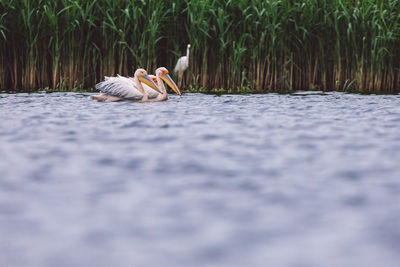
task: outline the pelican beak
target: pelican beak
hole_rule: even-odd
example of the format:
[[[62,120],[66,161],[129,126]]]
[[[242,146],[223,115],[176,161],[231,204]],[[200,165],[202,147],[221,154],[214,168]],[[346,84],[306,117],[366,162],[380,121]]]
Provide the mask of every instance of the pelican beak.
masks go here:
[[[163,74],[162,76],[161,74],[161,78],[168,84],[168,86],[172,88],[172,90],[180,96],[181,96],[181,93],[177,86],[170,76],[167,74]]]
[[[149,76],[149,75],[146,74],[146,75],[139,76],[138,78],[140,82],[142,82],[150,87],[161,94],[162,94],[162,93],[158,87]]]

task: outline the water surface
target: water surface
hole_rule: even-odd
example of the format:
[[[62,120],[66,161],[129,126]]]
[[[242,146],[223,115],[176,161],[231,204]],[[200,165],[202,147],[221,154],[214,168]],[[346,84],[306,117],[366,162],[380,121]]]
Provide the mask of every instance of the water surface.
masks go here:
[[[105,266],[373,266],[398,267],[400,257],[400,96],[354,95],[338,93],[313,93],[215,96],[198,94],[186,94],[182,97],[172,96],[169,101],[160,103],[99,103],[88,99],[88,94],[66,93],[0,94],[0,266]]]

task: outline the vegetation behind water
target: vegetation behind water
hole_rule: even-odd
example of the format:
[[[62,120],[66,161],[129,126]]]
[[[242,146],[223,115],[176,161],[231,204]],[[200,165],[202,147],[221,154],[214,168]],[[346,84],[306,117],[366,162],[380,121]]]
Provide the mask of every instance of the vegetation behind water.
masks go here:
[[[266,0],[146,0],[141,1],[123,0],[0,0],[0,89],[17,90],[21,88],[34,90],[39,88],[78,89],[90,88],[105,75],[133,75],[135,68],[144,67],[152,73],[157,66],[165,66],[172,70],[178,58],[186,53],[186,44],[192,45],[189,71],[185,72],[185,88],[226,88],[244,92],[250,88],[257,91],[284,91],[312,89],[369,92],[400,92],[400,2],[396,0],[282,0],[278,1]]]

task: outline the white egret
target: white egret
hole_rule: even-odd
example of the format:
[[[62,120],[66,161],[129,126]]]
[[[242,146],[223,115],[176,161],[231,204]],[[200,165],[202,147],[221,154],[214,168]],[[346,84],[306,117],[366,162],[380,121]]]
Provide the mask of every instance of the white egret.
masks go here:
[[[189,59],[190,47],[191,47],[189,43],[187,46],[187,51],[186,56],[181,57],[179,58],[175,67],[174,72],[176,75],[178,72],[178,85],[181,86],[182,80],[182,76],[184,71],[188,68],[189,64]]]

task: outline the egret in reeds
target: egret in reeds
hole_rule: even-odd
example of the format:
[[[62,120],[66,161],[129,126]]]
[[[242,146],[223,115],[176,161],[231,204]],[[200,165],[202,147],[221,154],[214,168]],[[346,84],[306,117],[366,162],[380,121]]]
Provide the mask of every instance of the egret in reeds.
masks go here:
[[[181,86],[182,80],[182,76],[184,71],[188,68],[189,64],[189,60],[190,44],[188,44],[187,47],[187,51],[186,56],[183,56],[179,58],[176,65],[174,69],[174,73],[177,74],[178,72],[178,85]]]
[[[172,90],[180,96],[181,96],[181,93],[175,83],[170,76],[168,71],[165,67],[161,67],[156,70],[156,76],[152,75],[148,75],[154,80],[152,81],[156,82],[158,87],[162,93],[158,93],[155,91],[150,87],[145,84],[143,84],[144,89],[148,95],[149,99],[149,101],[163,101],[168,99],[168,95],[163,82],[164,81],[170,86]]]
[[[105,81],[96,84],[95,88],[101,91],[100,95],[91,96],[92,99],[100,101],[109,102],[113,102],[117,101],[126,100],[138,102],[145,102],[149,101],[148,94],[144,89],[142,83],[146,84],[150,88],[162,94],[160,90],[151,78],[144,69],[137,69],[134,75],[134,78],[129,78],[118,75],[117,77],[105,77]]]

